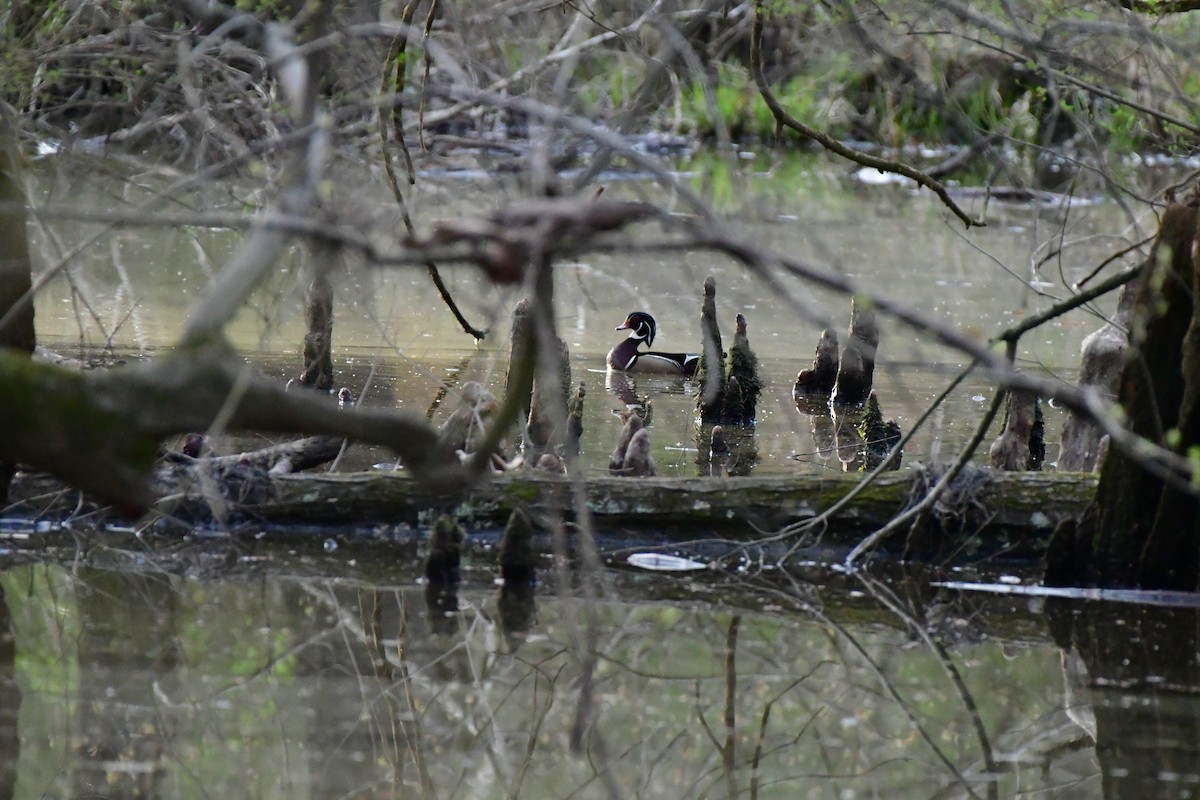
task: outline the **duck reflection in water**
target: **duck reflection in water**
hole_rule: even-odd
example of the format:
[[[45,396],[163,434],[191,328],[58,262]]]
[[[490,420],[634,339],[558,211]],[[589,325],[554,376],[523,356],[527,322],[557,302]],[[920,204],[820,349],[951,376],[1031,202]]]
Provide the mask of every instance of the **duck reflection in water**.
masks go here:
[[[644,423],[649,415],[650,403],[649,395],[642,397],[638,396],[636,382],[627,373],[611,369],[606,372],[605,388],[625,405],[627,409],[639,408],[646,412],[642,414]]]

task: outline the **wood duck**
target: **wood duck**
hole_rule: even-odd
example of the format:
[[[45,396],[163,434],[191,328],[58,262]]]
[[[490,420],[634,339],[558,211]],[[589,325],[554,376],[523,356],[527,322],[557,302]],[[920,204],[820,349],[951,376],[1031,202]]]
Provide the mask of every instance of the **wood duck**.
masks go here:
[[[673,374],[693,377],[698,364],[699,354],[638,351],[643,341],[648,348],[652,343],[656,334],[656,322],[647,312],[636,311],[629,314],[622,325],[617,326],[614,330],[630,330],[629,336],[607,353],[607,364],[611,369],[629,372]]]

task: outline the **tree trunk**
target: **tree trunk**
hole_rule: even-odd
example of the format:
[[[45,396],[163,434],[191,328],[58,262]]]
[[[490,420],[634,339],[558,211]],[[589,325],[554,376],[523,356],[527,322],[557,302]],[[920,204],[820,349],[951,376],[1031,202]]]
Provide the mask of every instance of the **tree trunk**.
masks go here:
[[[319,267],[307,291],[306,302],[306,315],[307,331],[303,343],[303,370],[300,383],[308,387],[327,392],[333,388],[332,343],[333,321],[333,291],[325,269]]]
[[[1196,590],[1200,573],[1197,503],[1195,496],[1171,487],[1145,469],[1137,458],[1113,448],[1104,464],[1094,504],[1078,523],[1061,529],[1050,549],[1046,578],[1047,585],[1087,585]],[[1192,297],[1195,290],[1193,247],[1197,229],[1197,197],[1185,204],[1173,203],[1166,211],[1147,262],[1135,305],[1129,352],[1118,385],[1118,399],[1135,434],[1185,453],[1200,441],[1200,342]]]
[[[1128,348],[1128,331],[1133,312],[1133,305],[1139,289],[1141,274],[1138,278],[1122,287],[1117,311],[1111,321],[1085,338],[1081,346],[1080,385],[1092,385],[1108,396],[1115,397]],[[1064,425],[1057,464],[1058,471],[1093,471],[1099,462],[1101,432],[1099,426],[1090,418],[1077,411],[1071,411]]]
[[[0,317],[7,317],[8,321],[0,325],[0,346],[31,354],[36,344],[32,295],[31,265],[26,234],[25,198],[20,177],[20,155],[16,139],[15,112],[0,100]],[[0,459],[0,501],[7,497],[8,488],[15,470],[15,463]]]

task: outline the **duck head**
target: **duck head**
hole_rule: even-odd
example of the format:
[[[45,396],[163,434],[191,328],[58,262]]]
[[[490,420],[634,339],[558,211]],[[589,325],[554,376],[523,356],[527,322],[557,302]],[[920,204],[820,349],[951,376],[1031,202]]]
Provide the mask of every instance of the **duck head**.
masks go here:
[[[656,334],[656,323],[652,316],[645,312],[636,311],[629,314],[623,324],[616,327],[615,330],[630,330],[629,338],[644,341],[648,348],[652,343]]]

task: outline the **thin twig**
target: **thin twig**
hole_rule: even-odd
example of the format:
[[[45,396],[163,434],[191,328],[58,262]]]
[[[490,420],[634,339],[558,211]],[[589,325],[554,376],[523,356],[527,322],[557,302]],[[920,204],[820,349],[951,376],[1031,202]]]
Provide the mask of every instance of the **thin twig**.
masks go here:
[[[726,638],[725,661],[725,708],[724,712],[725,740],[721,752],[725,773],[727,800],[737,800],[738,792],[736,776],[736,698],[737,682],[736,659],[739,629],[742,616],[734,614],[730,621]]]
[[[937,657],[939,662],[963,703],[972,722],[987,774],[995,777],[999,769],[989,737],[973,695],[966,685],[961,673],[943,644],[932,636],[928,629],[903,608],[895,594],[881,582],[863,571],[858,571],[855,576],[877,600],[903,620]],[[993,777],[989,782],[989,798],[996,798],[998,793],[997,780]]]
[[[377,106],[377,119],[383,165],[388,184],[396,201],[405,228],[410,238],[416,237],[416,231],[393,164],[387,138],[385,106]],[[406,48],[411,23],[420,0],[413,0],[403,9],[402,20],[403,28],[396,38],[390,57],[395,66],[395,92],[401,92],[405,89],[407,67]],[[431,279],[441,298],[465,332],[478,341],[486,337],[487,331],[476,328],[465,317],[446,285],[434,260],[426,259],[424,263]],[[415,184],[416,179],[414,166],[404,138],[402,112],[403,104],[396,102],[393,106],[393,123],[410,185]],[[389,72],[384,70],[384,82],[388,80]],[[431,18],[436,0],[429,9]]]
[[[978,425],[971,439],[959,454],[946,472],[918,503],[895,517],[884,526],[865,538],[850,551],[843,563],[850,569],[863,554],[873,549],[884,539],[911,521],[914,527],[923,524],[929,512],[974,455],[975,450],[979,447],[1003,403],[1007,390],[999,390],[996,394],[990,407]]]
[[[916,420],[907,434],[892,448],[875,469],[845,495],[827,509],[811,519],[785,527],[775,536],[768,538],[764,543],[805,532],[829,520],[852,501],[854,497],[869,487],[875,479],[888,469],[889,462],[899,453],[933,413],[976,367],[978,361],[973,361],[956,376],[950,383],[926,408],[920,417]],[[791,557],[802,544],[798,542],[782,557],[781,562]]]

